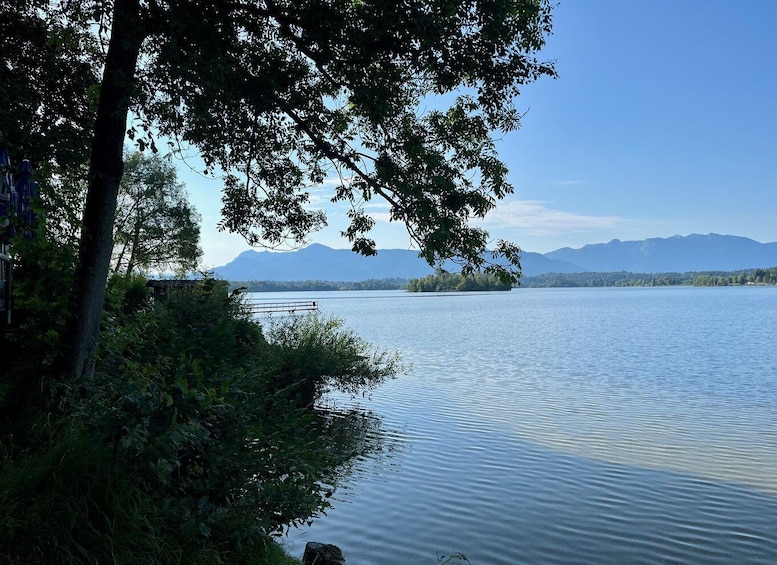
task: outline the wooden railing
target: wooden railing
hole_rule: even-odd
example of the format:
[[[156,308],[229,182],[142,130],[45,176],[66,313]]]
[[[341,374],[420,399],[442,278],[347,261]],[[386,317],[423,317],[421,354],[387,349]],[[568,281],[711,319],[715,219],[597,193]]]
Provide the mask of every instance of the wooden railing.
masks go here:
[[[318,311],[318,303],[315,301],[285,301],[271,302],[258,299],[247,300],[247,304],[253,314],[270,314],[274,313],[293,314],[304,312]]]

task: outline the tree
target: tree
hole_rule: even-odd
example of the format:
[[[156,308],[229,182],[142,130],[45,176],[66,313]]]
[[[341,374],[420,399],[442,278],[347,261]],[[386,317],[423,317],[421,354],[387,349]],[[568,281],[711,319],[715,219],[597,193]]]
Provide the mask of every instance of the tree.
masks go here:
[[[172,164],[158,156],[149,156],[136,152],[127,157],[123,176],[120,184],[117,216],[114,230],[113,273],[122,273],[128,277],[138,270],[186,272],[195,269],[202,253],[198,246],[200,233],[200,217],[189,203],[184,185],[178,182],[176,170]]]
[[[82,29],[98,29],[107,47],[90,152],[90,174],[74,288],[75,304],[68,334],[70,345],[65,371],[76,377],[91,373],[111,248],[125,134],[128,130],[141,148],[156,146],[151,132],[198,147],[209,169],[226,170],[222,227],[243,234],[249,242],[275,245],[286,240],[300,241],[326,222],[322,212],[308,209],[309,189],[334,173],[341,178],[332,199],[349,203],[351,224],[344,232],[357,253],[375,254],[375,242],[367,236],[375,221],[364,211],[364,203],[377,196],[389,202],[392,220],[404,222],[423,256],[434,267],[456,258],[466,274],[481,269],[511,279],[520,268],[518,247],[503,241],[494,242],[491,260],[483,254],[490,241],[487,232],[469,225],[470,218],[481,218],[511,191],[505,166],[498,159],[492,134],[517,129],[521,116],[512,102],[524,84],[555,73],[553,65],[534,58],[551,29],[549,0],[408,0],[392,2],[361,0],[275,0],[253,1],[117,0],[111,3],[77,1],[39,6],[55,19],[83,22]],[[138,120],[127,128],[129,110]]]
[[[508,283],[504,283],[492,276],[477,274],[466,276],[459,274],[446,273],[438,271],[437,273],[418,279],[412,279],[408,281],[407,290],[410,292],[451,292],[474,291],[510,291],[512,286]]]
[[[78,18],[54,18],[45,1],[9,0],[0,4],[0,91],[0,145],[9,151],[11,162],[17,164],[26,158],[32,163],[36,182],[40,191],[40,199],[37,204],[46,220],[39,222],[37,232],[39,236],[63,245],[75,247],[80,231],[79,227],[89,159],[89,144],[95,116],[99,81],[100,50],[91,28]]]
[[[11,162],[17,163],[26,158],[35,166],[36,177],[39,181],[48,167],[58,166],[57,174],[84,166],[89,159],[88,142],[95,115],[97,87],[99,80],[97,71],[100,55],[94,36],[84,21],[76,17],[65,18],[55,17],[41,0],[6,0],[0,6],[0,76],[0,132],[3,144],[11,152]]]

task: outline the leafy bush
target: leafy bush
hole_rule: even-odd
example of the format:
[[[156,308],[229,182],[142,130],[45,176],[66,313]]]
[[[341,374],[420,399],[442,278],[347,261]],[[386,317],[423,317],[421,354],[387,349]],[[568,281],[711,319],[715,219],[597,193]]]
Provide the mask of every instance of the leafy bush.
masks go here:
[[[67,246],[41,238],[29,239],[19,236],[14,239],[12,250],[15,254],[13,277],[12,325],[6,325],[4,320],[0,320],[0,358],[2,365],[0,372],[0,444],[13,435],[16,444],[29,443],[25,438],[46,401],[43,395],[56,373],[56,364],[62,351],[61,334],[69,308],[69,289],[75,262],[74,250]]]
[[[276,321],[270,324],[267,334],[276,364],[272,369],[272,385],[276,391],[283,391],[295,399],[300,406],[310,406],[325,393],[334,389],[354,395],[374,388],[403,370],[398,354],[374,349],[351,330],[344,328],[343,320],[313,315]]]
[[[97,445],[82,431],[73,428],[59,431],[42,453],[17,462],[4,465],[0,474],[0,503],[4,509],[0,521],[0,563],[18,564],[41,563],[55,564],[110,563],[133,565],[159,564],[204,565],[223,563],[266,565],[299,564],[267,537],[261,536],[242,551],[233,551],[203,542],[198,533],[183,528],[172,520],[168,509],[159,506],[158,496],[146,486],[144,473],[138,471],[139,465],[129,465],[108,446]]]
[[[197,558],[197,550],[184,552],[185,545],[168,543],[170,527],[145,491],[141,479],[115,458],[108,447],[95,446],[85,434],[73,429],[59,432],[48,443],[42,453],[29,456],[16,462],[5,461],[0,478],[0,498],[4,517],[0,524],[0,563],[93,563],[107,561],[119,563],[157,563],[206,562]]]
[[[58,390],[59,428],[38,450],[19,458],[6,457],[0,475],[0,501],[9,511],[0,529],[0,558],[7,561],[195,563],[242,562],[267,550],[267,535],[306,521],[324,509],[339,475],[355,455],[379,446],[363,421],[351,414],[330,414],[311,410],[312,403],[300,403],[297,386],[319,397],[330,385],[353,393],[379,384],[399,368],[397,356],[375,351],[336,320],[316,317],[290,319],[270,326],[268,340],[235,295],[229,295],[223,282],[207,280],[195,288],[177,291],[154,303],[146,300],[143,280],[112,281],[108,294],[100,354],[95,379],[77,385],[63,383]],[[42,527],[48,517],[57,527]],[[48,504],[57,510],[47,516]]]
[[[107,316],[128,315],[137,313],[150,305],[151,297],[151,289],[147,286],[148,280],[142,276],[132,276],[112,275],[107,282],[104,311]]]

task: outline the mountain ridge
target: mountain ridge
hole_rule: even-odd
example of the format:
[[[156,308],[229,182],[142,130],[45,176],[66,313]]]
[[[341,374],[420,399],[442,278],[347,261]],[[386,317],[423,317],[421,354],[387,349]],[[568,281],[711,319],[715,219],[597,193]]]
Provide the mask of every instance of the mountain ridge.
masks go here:
[[[589,244],[577,249],[565,247],[544,254],[526,251],[522,252],[522,266],[525,277],[549,273],[602,272],[616,272],[621,271],[645,273],[707,271],[730,271],[777,266],[777,243],[761,243],[745,237],[711,233],[627,241],[614,239],[606,243]],[[307,280],[352,281],[387,278],[419,278],[433,273],[433,269],[419,257],[417,251],[402,249],[379,249],[377,256],[365,257],[346,249],[334,249],[315,243],[296,251],[282,253],[252,250],[244,251],[224,266],[216,267],[215,272],[220,277],[234,281],[264,280],[271,281],[302,281]]]
[[[578,249],[564,248],[546,253],[545,257],[572,262],[587,271],[600,272],[610,272],[621,271],[650,273],[665,272],[726,271],[773,266],[777,265],[777,243],[761,243],[746,237],[710,233],[684,236],[677,235],[666,238],[651,238],[643,240],[623,241],[616,239],[606,243],[588,244]]]

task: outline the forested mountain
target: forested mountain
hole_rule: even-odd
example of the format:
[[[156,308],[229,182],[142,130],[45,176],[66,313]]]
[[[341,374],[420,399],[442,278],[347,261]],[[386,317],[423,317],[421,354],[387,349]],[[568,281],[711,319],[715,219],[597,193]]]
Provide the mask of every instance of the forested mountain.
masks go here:
[[[435,272],[414,250],[392,249],[381,249],[376,256],[366,257],[345,249],[334,249],[318,244],[312,244],[295,252],[245,251],[227,265],[215,269],[216,275],[231,281],[248,281],[252,280],[283,281],[317,280],[334,281],[360,281],[370,279],[397,278],[403,279],[422,278]],[[522,257],[523,270],[526,275],[550,272],[579,272],[585,269],[535,253],[523,252]],[[451,265],[449,270],[456,271],[456,265]]]
[[[544,254],[523,251],[522,264],[524,276],[529,277],[548,273],[613,272],[647,273],[729,271],[777,266],[777,243],[760,243],[748,238],[715,234],[701,235],[688,235],[632,241],[613,240],[608,243],[587,245],[579,249],[563,248]],[[424,277],[433,273],[433,269],[418,257],[417,250],[383,249],[374,257],[365,257],[344,249],[333,249],[316,243],[294,252],[280,253],[265,251],[245,251],[227,265],[215,269],[217,275],[228,280],[300,281],[305,280],[350,281],[390,278],[408,279]],[[455,265],[451,265],[450,271],[456,271]]]
[[[613,240],[608,243],[587,245],[579,249],[564,248],[544,254],[549,258],[565,261],[580,266],[584,271],[605,272],[623,271],[642,273],[705,271],[726,271],[777,266],[777,243],[760,243],[748,238],[710,233],[706,235],[693,234],[686,236],[675,236],[668,238],[653,238],[640,241],[627,241]]]

